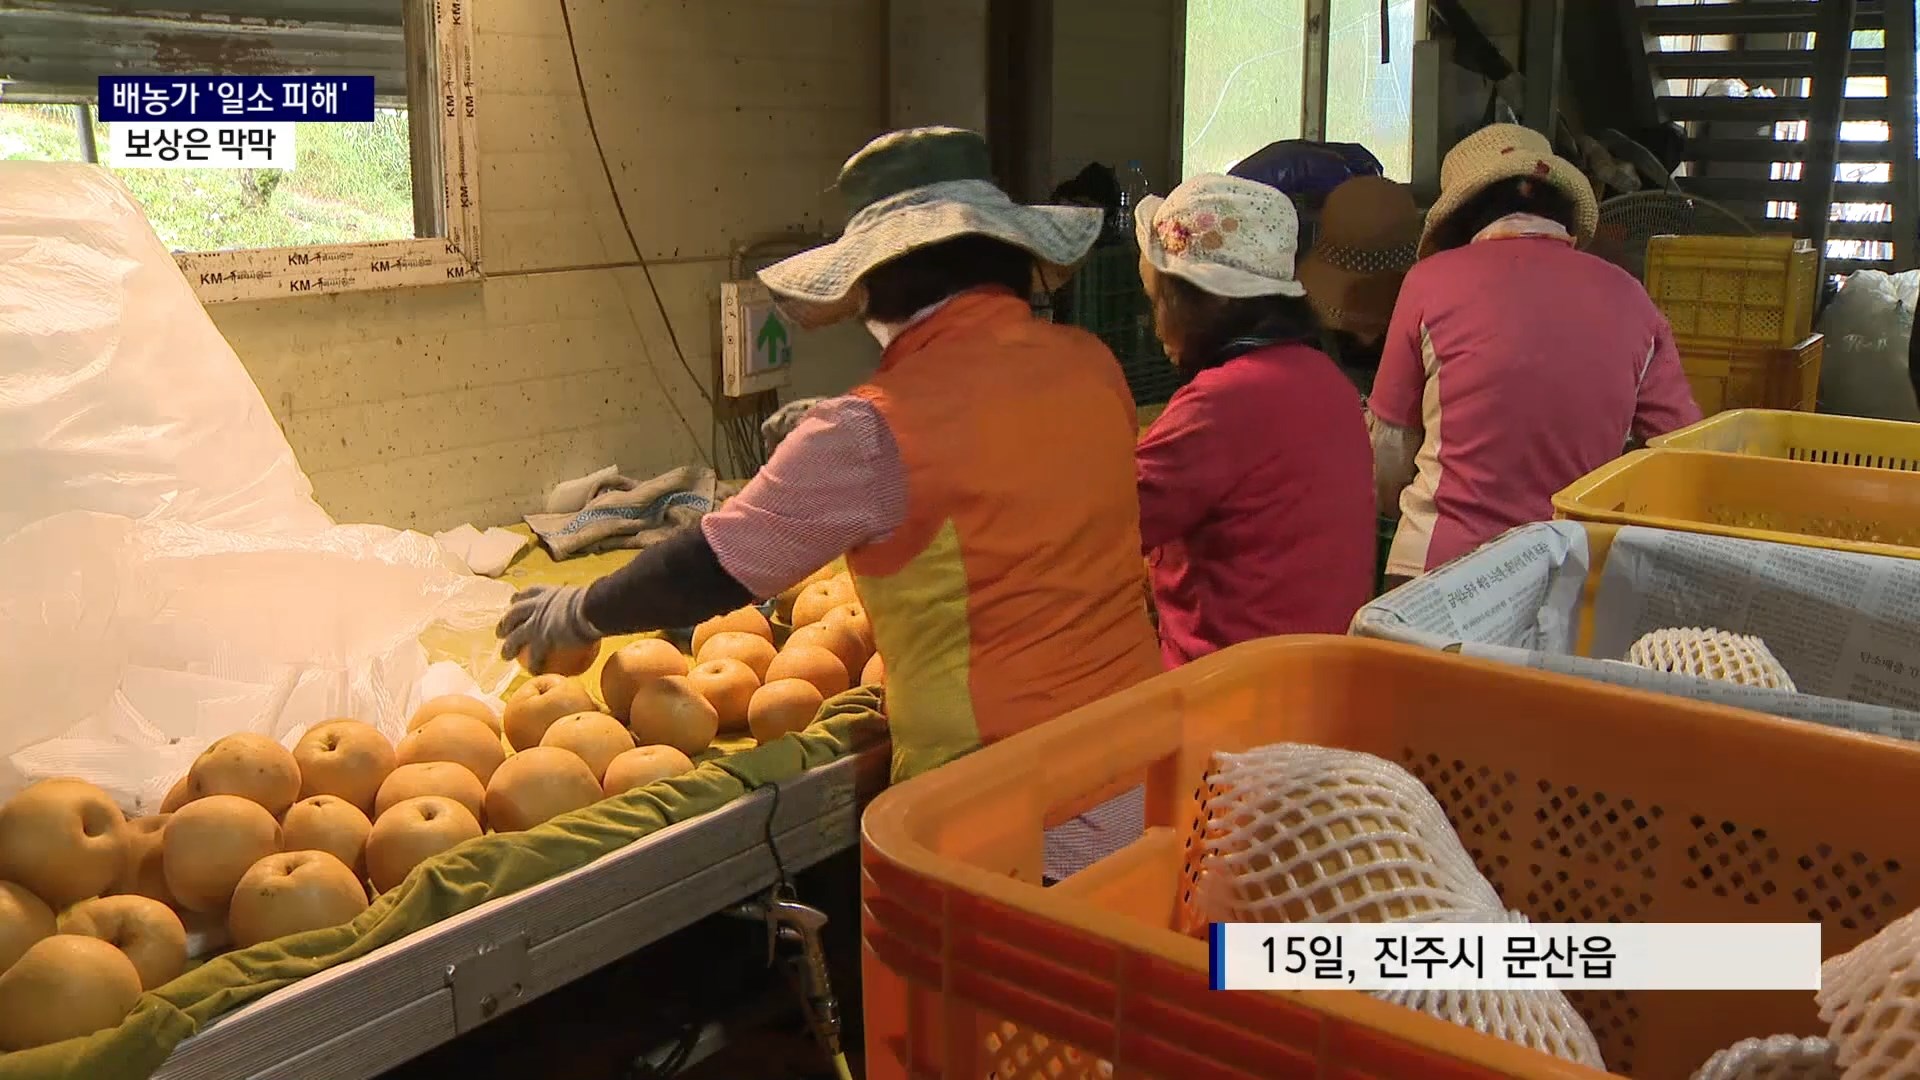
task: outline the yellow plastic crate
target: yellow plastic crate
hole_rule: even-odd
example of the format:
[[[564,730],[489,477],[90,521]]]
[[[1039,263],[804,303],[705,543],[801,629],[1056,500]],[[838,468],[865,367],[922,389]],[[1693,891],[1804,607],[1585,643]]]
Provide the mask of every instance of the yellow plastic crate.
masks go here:
[[[1557,517],[1571,520],[1645,526],[1829,549],[1920,559],[1920,473],[1663,448],[1633,452],[1589,474],[1553,497]]]
[[[1666,315],[1681,346],[1707,344],[1791,347],[1811,334],[1818,287],[1817,255],[1809,241],[1783,236],[1662,236],[1650,238],[1645,259],[1645,283],[1649,295]]]
[[[1709,416],[1732,409],[1773,409],[1809,412],[1815,411],[1824,347],[1824,336],[1815,333],[1791,347],[1696,344],[1692,342],[1678,342],[1683,369],[1702,412]]]
[[[1920,472],[1920,424],[1897,421],[1760,409],[1739,409],[1718,414],[1690,426],[1649,441],[1649,447],[1727,453],[1837,465]]]

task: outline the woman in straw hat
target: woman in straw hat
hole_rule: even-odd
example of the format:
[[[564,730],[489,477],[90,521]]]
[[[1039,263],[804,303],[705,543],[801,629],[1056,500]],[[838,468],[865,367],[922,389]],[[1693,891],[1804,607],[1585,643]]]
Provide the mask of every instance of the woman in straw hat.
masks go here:
[[[1343,633],[1373,586],[1375,515],[1370,483],[1371,458],[1360,400],[1333,362],[1316,348],[1320,330],[1293,269],[1299,222],[1289,197],[1263,183],[1207,174],[1188,180],[1165,199],[1143,199],[1135,215],[1143,278],[1153,304],[1157,335],[1186,380],[1137,447],[1142,541],[1147,546],[1164,659],[1171,667],[1240,641],[1286,633]]]
[[[1525,127],[1501,124],[1481,129],[1457,145],[1443,161],[1440,196],[1426,217],[1418,262],[1402,284],[1368,403],[1382,511],[1400,515],[1386,570],[1391,582],[1417,575],[1468,552],[1513,526],[1550,518],[1552,494],[1620,454],[1630,440],[1655,436],[1699,419],[1668,325],[1635,278],[1604,260],[1576,249],[1591,241],[1598,213],[1591,185],[1575,166],[1554,154],[1543,136]]]
[[[1319,235],[1300,263],[1298,275],[1323,329],[1323,347],[1363,394],[1369,392],[1404,275],[1414,263],[1421,232],[1421,214],[1406,186],[1378,176],[1361,176],[1344,181],[1327,196],[1320,220]]]
[[[687,625],[784,590],[844,552],[886,666],[894,777],[901,780],[1124,688],[1161,670],[1146,604],[1132,457],[1136,426],[1131,395],[1115,357],[1091,334],[1034,319],[1027,301],[1036,267],[1060,273],[1084,258],[1103,226],[1098,209],[1018,206],[992,182],[986,142],[975,132],[938,128],[897,132],[872,142],[846,163],[837,184],[852,213],[841,239],[773,266],[759,275],[790,319],[809,328],[861,317],[885,349],[879,371],[863,387],[813,406],[739,495],[684,532],[639,553],[629,565],[585,588],[533,589],[520,594],[500,627],[506,656],[530,647],[536,667],[548,651],[619,634]],[[1046,872],[1058,878],[1138,837],[1142,800],[1137,790],[1100,793],[1110,800],[1048,832]]]

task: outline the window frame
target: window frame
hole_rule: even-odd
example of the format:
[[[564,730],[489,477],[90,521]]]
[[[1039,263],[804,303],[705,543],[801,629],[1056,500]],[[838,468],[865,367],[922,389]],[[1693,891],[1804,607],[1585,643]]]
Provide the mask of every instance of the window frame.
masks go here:
[[[1302,52],[1301,139],[1326,139],[1331,50],[1332,0],[1302,0],[1301,48]],[[1185,177],[1187,165],[1185,143],[1187,0],[1177,0],[1174,15],[1177,32],[1172,37],[1172,167],[1169,174],[1177,179]],[[1412,44],[1416,55],[1410,66],[1412,107],[1409,135],[1410,180],[1417,191],[1420,187],[1423,145],[1426,141],[1420,104],[1426,98],[1416,90],[1420,80],[1420,44],[1430,39],[1427,4],[1413,4]],[[1437,155],[1432,169],[1437,177]]]
[[[1328,63],[1330,59],[1330,32],[1331,0],[1302,0],[1301,46],[1302,50],[1301,139],[1324,139],[1326,120]],[[1187,39],[1189,24],[1189,0],[1177,0],[1174,13],[1175,32],[1172,36],[1172,64],[1171,155],[1173,159],[1169,175],[1178,183],[1188,176],[1185,138]],[[1420,13],[1416,23],[1424,20],[1424,4],[1415,6]]]
[[[397,240],[179,253],[174,258],[203,304],[250,301],[479,281],[481,274],[476,106],[470,0],[405,0],[404,16],[408,40],[409,120],[414,132],[411,142],[416,191],[422,168],[438,172],[440,235]],[[434,137],[422,136],[418,111],[432,108]],[[431,30],[431,50],[413,48]]]

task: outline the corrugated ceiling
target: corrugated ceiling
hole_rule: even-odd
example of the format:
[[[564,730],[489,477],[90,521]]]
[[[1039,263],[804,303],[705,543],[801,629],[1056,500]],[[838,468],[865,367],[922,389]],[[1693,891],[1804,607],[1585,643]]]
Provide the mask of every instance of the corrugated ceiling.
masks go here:
[[[166,73],[197,74],[316,73],[375,76],[377,95],[403,102],[406,79],[401,0],[37,0],[0,0],[0,98],[23,100],[95,97],[99,75]]]

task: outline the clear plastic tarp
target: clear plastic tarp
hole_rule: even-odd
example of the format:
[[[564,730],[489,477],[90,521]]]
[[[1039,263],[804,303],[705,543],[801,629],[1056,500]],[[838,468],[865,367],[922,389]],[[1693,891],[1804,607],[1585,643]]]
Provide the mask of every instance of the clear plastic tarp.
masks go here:
[[[313,501],[311,484],[247,372],[126,190],[104,170],[88,165],[0,162],[0,597],[0,798],[30,778],[76,775],[105,787],[130,808],[152,807],[208,741],[234,731],[261,731],[289,744],[315,722],[351,715],[399,734],[408,708],[429,691],[499,692],[513,672],[492,654],[489,626],[508,599],[508,586],[464,573],[429,536],[370,525],[338,525]]]

